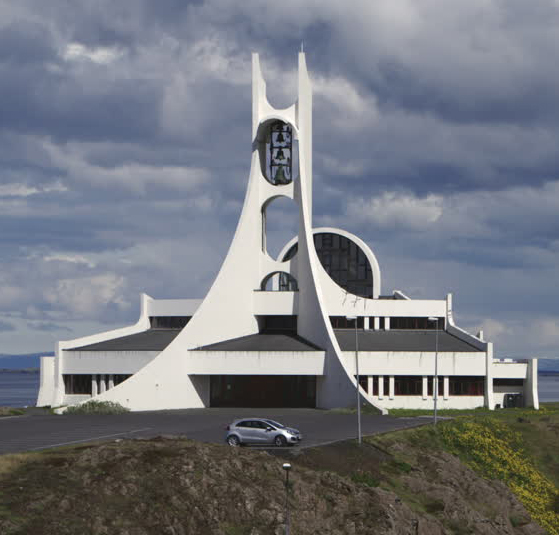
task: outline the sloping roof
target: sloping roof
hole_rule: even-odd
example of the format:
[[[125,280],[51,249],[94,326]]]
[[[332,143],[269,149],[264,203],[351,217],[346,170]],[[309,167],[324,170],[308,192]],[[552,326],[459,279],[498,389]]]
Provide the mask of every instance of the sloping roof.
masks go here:
[[[169,345],[179,333],[182,329],[150,329],[139,333],[117,338],[70,349],[67,351],[161,351]]]
[[[358,330],[358,351],[381,351],[406,352],[435,351],[436,335],[436,330],[381,330],[377,331],[371,330]],[[444,331],[438,331],[438,351],[445,352],[476,352],[481,351],[474,346]],[[355,351],[355,331],[351,329],[336,329],[335,333],[340,346],[343,351]]]
[[[289,333],[259,333],[204,346],[197,349],[204,351],[322,351],[324,350],[301,337],[295,334]]]

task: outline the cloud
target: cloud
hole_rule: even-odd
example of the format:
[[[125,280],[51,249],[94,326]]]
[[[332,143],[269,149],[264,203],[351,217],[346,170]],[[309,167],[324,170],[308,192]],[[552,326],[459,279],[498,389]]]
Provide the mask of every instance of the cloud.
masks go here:
[[[94,48],[85,46],[80,43],[74,42],[68,44],[62,54],[63,60],[70,61],[88,60],[98,64],[108,64],[116,60],[121,54],[117,49],[109,47],[98,47]]]
[[[424,198],[420,198],[410,193],[400,192],[384,192],[381,196],[368,199],[355,198],[348,200],[345,213],[347,218],[355,218],[366,224],[373,224],[381,228],[396,228],[410,230],[424,230],[434,225],[441,217],[443,213],[443,197],[435,195],[430,195]]]

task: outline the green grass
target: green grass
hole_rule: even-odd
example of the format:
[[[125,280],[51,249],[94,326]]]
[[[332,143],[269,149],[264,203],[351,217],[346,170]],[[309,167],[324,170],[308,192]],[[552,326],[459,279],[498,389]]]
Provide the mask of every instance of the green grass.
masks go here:
[[[25,413],[25,409],[21,408],[4,407],[0,407],[0,417],[4,417],[22,415]]]

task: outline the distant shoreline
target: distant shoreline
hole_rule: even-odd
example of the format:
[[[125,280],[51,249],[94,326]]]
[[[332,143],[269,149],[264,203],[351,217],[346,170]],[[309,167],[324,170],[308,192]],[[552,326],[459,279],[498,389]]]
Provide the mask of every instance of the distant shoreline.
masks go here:
[[[40,368],[32,368],[18,369],[4,368],[0,368],[0,373],[24,373],[35,374],[40,372]]]

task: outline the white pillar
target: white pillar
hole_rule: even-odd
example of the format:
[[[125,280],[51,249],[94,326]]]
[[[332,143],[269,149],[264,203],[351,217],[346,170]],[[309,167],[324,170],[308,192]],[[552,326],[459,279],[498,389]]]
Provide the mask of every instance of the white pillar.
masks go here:
[[[537,359],[532,359],[527,361],[527,371],[524,383],[524,387],[525,407],[532,407],[536,410],[539,410],[538,382],[538,372]]]
[[[433,400],[435,398],[436,384],[435,376],[433,376],[432,379],[432,396]],[[439,392],[437,392],[437,393],[439,397],[441,393]]]
[[[104,393],[106,390],[106,376],[102,374],[102,375],[99,376],[100,380],[100,393]]]
[[[96,396],[98,394],[98,390],[97,375],[93,374],[92,377],[92,396]]]
[[[427,376],[423,376],[422,379],[422,398],[423,400],[427,400],[428,396],[428,378]]]
[[[384,326],[385,330],[390,330],[390,317],[385,317],[384,320]]]
[[[379,399],[383,399],[384,395],[384,376],[380,375],[382,376],[378,376],[378,397]]]
[[[108,389],[110,389],[114,388],[114,376],[113,374],[109,374],[108,379]]]
[[[493,383],[493,343],[489,342],[487,346],[486,357],[486,366],[485,389],[485,406],[490,410],[494,410]]]
[[[394,397],[394,376],[390,376],[389,379],[389,399],[393,399]]]
[[[448,400],[449,396],[449,378],[448,376],[444,376],[443,381],[443,396],[444,400]]]
[[[373,329],[377,331],[380,329],[380,318],[378,317],[374,317],[373,320]]]
[[[367,389],[368,395],[372,397],[373,395],[373,378],[372,376],[368,376],[367,379]]]
[[[364,329],[368,330],[370,327],[369,317],[364,317]]]

